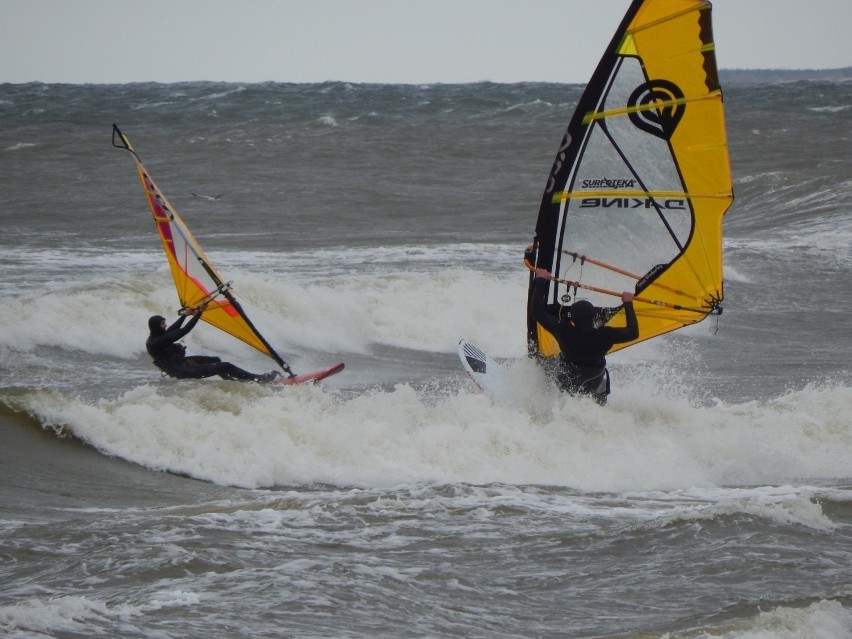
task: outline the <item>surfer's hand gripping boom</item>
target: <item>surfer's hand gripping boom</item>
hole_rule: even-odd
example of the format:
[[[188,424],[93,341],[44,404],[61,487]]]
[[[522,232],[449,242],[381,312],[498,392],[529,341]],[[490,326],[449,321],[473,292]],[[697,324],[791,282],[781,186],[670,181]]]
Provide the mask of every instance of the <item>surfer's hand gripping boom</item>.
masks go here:
[[[194,315],[203,313],[207,306],[218,297],[230,289],[232,282],[222,284],[213,292],[203,299],[195,307],[183,307],[177,312],[181,315]]]
[[[188,307],[182,308],[179,312],[180,315],[191,316],[199,316],[203,313],[207,306],[212,300],[211,299],[207,299],[195,307]]]

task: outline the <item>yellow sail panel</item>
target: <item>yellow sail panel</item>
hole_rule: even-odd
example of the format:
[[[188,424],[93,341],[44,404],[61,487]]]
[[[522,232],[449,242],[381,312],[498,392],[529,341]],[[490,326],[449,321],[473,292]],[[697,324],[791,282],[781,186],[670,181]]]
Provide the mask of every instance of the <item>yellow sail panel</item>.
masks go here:
[[[609,325],[623,326],[626,320],[617,300],[623,290],[635,292],[640,337],[634,342],[617,345],[614,350],[692,324],[719,310],[722,299],[722,219],[733,198],[724,121],[722,94],[718,81],[710,17],[710,3],[702,0],[634,0],[606,51],[577,106],[550,173],[540,207],[535,236],[536,266],[549,269],[556,278],[548,296],[553,308],[582,298],[609,310],[600,314]],[[527,333],[533,354],[558,355],[558,347],[531,318]]]
[[[137,159],[137,170],[168,261],[180,303],[182,307],[194,307],[206,301],[210,301],[201,319],[273,358],[268,346],[246,319],[202,250],[180,217],[148,174],[142,164]]]
[[[677,259],[641,292],[639,296],[670,305],[662,306],[638,302],[635,306],[640,323],[640,341],[701,320],[716,307],[723,297],[722,270],[722,219],[733,198],[722,98],[714,55],[709,3],[682,0],[678,2],[645,2],[628,28],[648,78],[664,80],[678,87],[688,101],[668,140],[686,192],[697,195],[690,199],[693,211],[692,236]],[[629,346],[621,343],[614,350]]]
[[[618,55],[637,55],[635,44],[631,33],[626,33],[623,38],[618,48]]]
[[[559,355],[561,350],[554,336],[545,329],[539,324],[537,324],[537,330],[538,352],[545,357],[551,357]]]

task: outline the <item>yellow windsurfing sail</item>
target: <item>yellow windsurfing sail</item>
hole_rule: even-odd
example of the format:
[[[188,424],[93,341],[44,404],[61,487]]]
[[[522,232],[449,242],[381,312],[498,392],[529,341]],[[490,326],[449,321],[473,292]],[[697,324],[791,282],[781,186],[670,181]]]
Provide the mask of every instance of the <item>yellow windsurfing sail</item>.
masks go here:
[[[720,313],[723,294],[722,271],[722,219],[733,199],[722,99],[712,38],[710,2],[699,0],[634,0],[579,101],[548,178],[537,219],[533,266],[549,269],[554,277],[547,300],[554,308],[584,298],[599,307],[612,307],[599,319],[612,326],[625,326],[624,310],[612,302],[624,291],[635,292],[635,307],[639,324],[639,339],[613,347],[613,351],[702,320],[710,313]],[[558,343],[528,314],[528,339],[531,353],[550,357],[559,353]]]
[[[172,273],[178,297],[182,308],[190,308],[208,302],[201,319],[244,342],[273,359],[288,373],[292,375],[289,365],[274,350],[251,322],[232,292],[230,283],[225,283],[215,270],[199,245],[183,221],[150,176],[128,140],[117,127],[113,124],[113,145],[130,151],[135,161],[137,170]]]

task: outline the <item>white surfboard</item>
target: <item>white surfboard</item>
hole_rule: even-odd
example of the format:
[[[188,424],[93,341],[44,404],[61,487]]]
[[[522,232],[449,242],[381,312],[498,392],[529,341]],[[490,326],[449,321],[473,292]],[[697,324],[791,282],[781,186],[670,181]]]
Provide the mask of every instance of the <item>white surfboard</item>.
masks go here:
[[[458,346],[458,353],[462,366],[470,378],[479,390],[493,389],[501,375],[506,369],[479,348],[462,338]]]

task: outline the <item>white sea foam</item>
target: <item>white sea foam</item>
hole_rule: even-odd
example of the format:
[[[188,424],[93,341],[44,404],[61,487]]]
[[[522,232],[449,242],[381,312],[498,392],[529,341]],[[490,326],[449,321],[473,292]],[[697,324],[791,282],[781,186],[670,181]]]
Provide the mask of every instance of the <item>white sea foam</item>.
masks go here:
[[[440,389],[419,392],[406,384],[344,398],[315,387],[299,387],[278,391],[263,387],[215,382],[184,384],[180,394],[164,394],[169,387],[142,386],[114,400],[91,401],[47,391],[30,394],[21,402],[46,425],[66,428],[102,451],[155,469],[183,473],[217,483],[249,487],[320,483],[374,487],[423,483],[487,483],[559,485],[587,490],[620,491],[776,484],[805,480],[848,479],[852,444],[847,436],[847,415],[852,408],[852,388],[811,388],[766,402],[698,408],[660,395],[643,380],[627,380],[607,407],[559,394],[533,373],[515,379],[516,392],[497,401],[469,390],[464,376]],[[822,528],[819,515],[791,498],[768,504],[749,497],[734,507],[775,519],[783,518]]]
[[[847,639],[852,635],[852,612],[838,600],[822,600],[803,607],[779,606],[769,610],[763,610],[754,617],[739,618],[719,624],[712,629],[701,631],[697,635],[695,630],[666,634],[671,639],[688,638],[705,639]]]
[[[84,596],[59,596],[55,597],[31,599],[23,603],[9,606],[0,606],[0,628],[6,632],[17,632],[49,633],[60,631],[86,634],[89,623],[106,622],[111,624],[127,621],[141,613],[140,608],[125,604],[110,605]]]
[[[17,151],[22,149],[27,148],[38,146],[36,143],[20,142],[6,148],[5,151]]]
[[[781,526],[798,526],[824,532],[833,532],[837,527],[824,512],[818,500],[823,493],[821,489],[815,487],[782,485],[778,486],[763,486],[752,488],[696,488],[659,493],[636,493],[630,495],[641,503],[648,501],[649,507],[636,509],[632,514],[646,527],[665,527],[677,522],[697,522],[714,520],[720,518],[745,515],[758,519],[769,521]]]
[[[378,386],[383,371],[346,369],[327,389],[358,382],[356,394],[337,394],[314,387],[277,390],[210,380],[146,385],[99,400],[50,392],[29,394],[24,407],[49,425],[63,426],[102,451],[154,468],[184,473],[218,483],[252,487],[319,482],[371,486],[432,482],[551,484],[591,490],[621,490],[775,484],[794,479],[846,478],[852,447],[846,434],[852,391],[842,384],[803,388],[794,393],[737,404],[695,405],[690,398],[697,392],[671,379],[664,340],[645,343],[609,357],[618,386],[607,408],[554,391],[539,368],[524,357],[526,273],[495,275],[466,270],[392,271],[379,277],[350,270],[339,276],[293,280],[247,273],[237,266],[232,269],[254,322],[282,353],[297,353],[297,362],[328,360],[317,353],[333,353],[336,360],[386,347],[449,357],[443,375],[418,385]],[[66,282],[61,289],[32,298],[13,298],[0,308],[2,357],[36,357],[39,347],[57,347],[83,358],[104,355],[129,360],[124,376],[131,380],[141,365],[148,379],[158,379],[143,352],[149,314],[172,314],[176,305],[169,274],[162,269],[142,283],[120,277],[93,284]],[[497,358],[509,358],[505,385],[495,398],[475,393],[454,358],[459,337],[467,337]],[[190,353],[217,353],[252,370],[268,370],[268,359],[203,323],[186,340]],[[78,356],[55,358],[53,379],[80,375]],[[680,342],[707,342],[704,324],[679,332]]]
[[[327,115],[320,116],[317,120],[318,123],[332,127],[338,128],[339,124],[337,120],[334,116],[330,114],[325,114]]]
[[[751,276],[744,273],[736,266],[732,266],[726,263],[724,266],[724,277],[725,281],[732,281],[744,283],[753,283],[753,279]]]
[[[837,113],[849,110],[852,106],[848,105],[837,105],[835,106],[812,107],[808,107],[808,110],[819,113]]]
[[[453,352],[460,336],[473,335],[497,356],[521,356],[524,346],[525,276],[522,272],[510,278],[488,276],[481,273],[449,270],[433,274],[396,271],[380,277],[350,274],[313,282],[273,279],[231,268],[231,273],[239,283],[235,288],[255,324],[279,350],[308,349],[329,352],[364,352],[373,344],[440,352]],[[178,306],[167,270],[163,267],[142,281],[129,276],[108,278],[98,282],[65,282],[53,292],[14,298],[0,308],[0,344],[25,352],[42,345],[127,358],[142,353],[149,315],[158,314],[173,318]],[[264,359],[219,331],[196,329],[186,341],[200,349],[212,349],[258,362]]]

